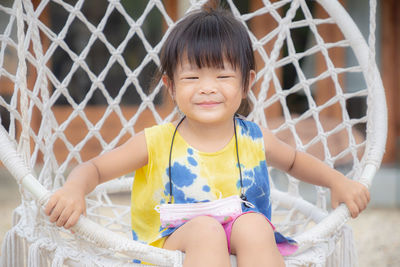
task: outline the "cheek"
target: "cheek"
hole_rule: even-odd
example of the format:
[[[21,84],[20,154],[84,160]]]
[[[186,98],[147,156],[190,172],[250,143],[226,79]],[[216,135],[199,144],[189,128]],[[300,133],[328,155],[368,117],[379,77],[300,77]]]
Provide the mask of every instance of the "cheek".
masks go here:
[[[191,101],[191,97],[190,92],[187,91],[189,90],[179,90],[179,89],[175,91],[175,103],[179,106],[183,106],[188,105]]]
[[[245,94],[242,89],[238,89],[240,90],[236,90],[234,95],[233,98],[235,98],[236,101],[240,103],[241,102],[244,97],[245,99]]]
[[[187,98],[187,94],[186,90],[185,90],[178,88],[175,91],[175,97],[178,99],[183,99]]]
[[[242,91],[238,91],[235,97],[235,100],[234,105],[236,110],[235,112],[239,109],[242,102],[246,97],[245,93]]]

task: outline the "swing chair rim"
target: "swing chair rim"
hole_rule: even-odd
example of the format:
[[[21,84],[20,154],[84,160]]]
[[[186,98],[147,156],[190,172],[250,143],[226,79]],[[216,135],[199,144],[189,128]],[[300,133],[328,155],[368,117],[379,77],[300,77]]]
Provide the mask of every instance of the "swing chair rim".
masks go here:
[[[94,243],[101,247],[110,249],[147,262],[163,265],[173,259],[174,263],[178,257],[176,252],[158,248],[143,244],[113,232],[85,217],[81,216],[77,224],[71,230],[87,241]],[[13,144],[8,137],[7,131],[1,125],[0,130],[0,142],[3,146],[0,150],[0,158],[7,168],[21,185],[30,192],[42,207],[46,204],[50,196],[50,192],[41,185],[37,180],[16,150]],[[338,231],[350,217],[349,212],[346,206],[342,204],[310,229],[295,237],[299,245],[299,250],[304,251],[311,246],[317,245],[318,241],[325,240],[330,234]],[[376,171],[376,167],[369,163],[364,170],[363,175],[366,180],[370,180],[374,175]],[[296,205],[298,198],[294,197],[287,201],[287,205]],[[321,214],[315,213],[320,218],[322,218]],[[277,194],[277,190],[273,190],[273,194]],[[307,205],[303,207],[307,211]]]
[[[347,12],[342,12],[336,22],[347,27],[341,27],[339,26],[346,38],[350,42],[354,52],[363,69],[363,74],[368,82],[372,76],[372,84],[368,84],[369,91],[374,93],[372,117],[373,124],[368,123],[367,138],[372,143],[367,148],[363,158],[363,165],[360,181],[369,187],[382,159],[387,130],[387,115],[383,85],[375,63],[368,60],[368,48],[364,39]],[[73,230],[78,234],[88,241],[93,242],[100,246],[106,247],[124,254],[163,266],[167,266],[169,262],[181,261],[184,253],[165,250],[142,244],[138,242],[119,235],[82,216]],[[47,202],[50,193],[39,183],[22,157],[17,152],[5,129],[0,126],[0,142],[2,145],[0,149],[0,158],[4,164],[18,182],[25,188],[32,193],[42,206]],[[316,245],[318,241],[324,239],[332,233],[337,232],[347,221],[350,218],[349,211],[346,206],[342,204],[319,222],[317,225],[301,234],[295,238],[298,242],[300,247]],[[331,14],[328,10],[340,9],[344,9],[337,1],[327,0],[317,0],[333,18],[339,16],[337,13]],[[372,73],[371,77],[367,77],[367,69],[370,65]]]

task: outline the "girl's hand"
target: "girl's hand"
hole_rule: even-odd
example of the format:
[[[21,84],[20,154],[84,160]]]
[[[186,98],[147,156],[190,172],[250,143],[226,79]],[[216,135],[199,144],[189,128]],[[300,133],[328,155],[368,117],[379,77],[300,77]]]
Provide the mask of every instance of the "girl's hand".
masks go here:
[[[73,226],[77,223],[81,214],[86,214],[85,194],[76,188],[70,188],[65,186],[55,192],[51,197],[45,208],[45,214],[51,217],[48,219],[53,223],[55,222],[57,226],[62,227],[68,229]]]
[[[331,203],[333,208],[337,208],[340,203],[345,203],[349,210],[352,218],[356,218],[367,206],[370,200],[370,194],[368,190],[365,186],[358,182],[347,178],[342,175],[342,179],[338,179],[334,182],[330,189],[331,189]]]
[[[129,139],[125,144],[86,162],[80,164],[73,169],[69,175],[63,187],[54,193],[51,197],[45,208],[45,214],[50,216],[49,220],[56,223],[57,226],[69,229],[77,223],[81,214],[86,215],[86,208],[85,195],[91,192],[99,184],[131,172],[147,164],[148,158],[146,140],[144,130]],[[132,151],[135,151],[135,157],[132,157]]]

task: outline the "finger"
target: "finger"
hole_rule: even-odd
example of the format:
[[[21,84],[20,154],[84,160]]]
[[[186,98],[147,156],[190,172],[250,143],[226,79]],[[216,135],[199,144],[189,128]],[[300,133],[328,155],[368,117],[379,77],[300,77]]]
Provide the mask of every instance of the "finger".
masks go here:
[[[366,209],[368,204],[370,200],[370,197],[369,192],[365,186],[361,192],[360,191],[359,198],[359,206],[361,209],[361,211]]]
[[[70,216],[72,212],[73,211],[67,208],[64,208],[57,220],[56,224],[59,228],[60,227],[64,226]]]
[[[336,199],[332,198],[331,203],[332,208],[335,209],[338,207],[339,203]]]
[[[370,193],[368,189],[366,191],[367,203],[371,202],[370,201]]]
[[[358,208],[359,212],[363,211],[366,207],[367,205],[365,197],[361,195],[361,196],[358,197],[354,200]]]
[[[359,209],[355,202],[351,202],[347,204],[346,204],[350,212],[350,214],[353,219],[357,217],[359,214]]]
[[[57,203],[53,209],[52,210],[49,216],[50,216],[49,221],[53,223],[57,221],[62,212],[64,208],[64,205],[60,204],[62,203],[57,202]]]
[[[362,185],[362,194],[366,197],[367,201],[368,204],[370,200],[370,193],[368,189],[365,185]]]
[[[368,197],[366,194],[362,195],[363,207],[362,211],[363,210],[365,210],[366,209],[369,202]]]
[[[80,213],[75,211],[76,212],[73,212],[66,222],[64,227],[67,229],[71,228],[72,227],[77,223],[79,219],[81,214]]]
[[[44,211],[47,216],[51,216],[50,215],[55,206],[57,202],[56,198],[53,195],[48,202],[46,206]]]

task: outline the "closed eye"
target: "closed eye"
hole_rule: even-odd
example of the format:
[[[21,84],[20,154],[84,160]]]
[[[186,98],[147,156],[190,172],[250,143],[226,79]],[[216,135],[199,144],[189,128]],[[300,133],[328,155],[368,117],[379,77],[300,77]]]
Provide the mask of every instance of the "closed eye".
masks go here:
[[[221,75],[217,77],[220,79],[224,79],[231,78],[234,76],[228,75]]]

